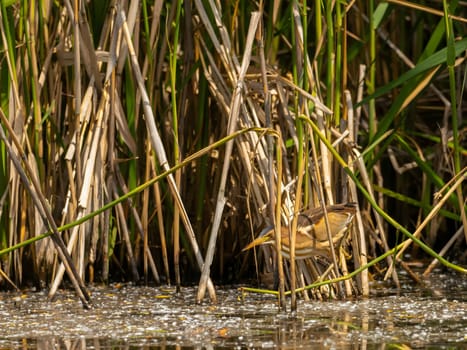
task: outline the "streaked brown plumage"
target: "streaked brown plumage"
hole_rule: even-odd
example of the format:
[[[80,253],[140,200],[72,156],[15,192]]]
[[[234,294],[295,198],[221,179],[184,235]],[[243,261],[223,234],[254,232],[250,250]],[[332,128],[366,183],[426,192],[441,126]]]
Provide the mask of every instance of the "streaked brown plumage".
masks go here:
[[[330,250],[329,242],[324,215],[322,208],[316,208],[299,213],[296,236],[295,253],[297,259],[302,259],[318,255],[327,256]],[[347,228],[352,220],[356,210],[356,203],[344,203],[340,204],[327,206],[326,210],[329,222],[333,245],[335,245],[342,239]],[[263,230],[259,237],[244,248],[243,251],[262,244],[275,244],[274,227],[269,227]],[[282,255],[289,260],[290,257],[290,239],[288,227],[282,226],[281,231]]]

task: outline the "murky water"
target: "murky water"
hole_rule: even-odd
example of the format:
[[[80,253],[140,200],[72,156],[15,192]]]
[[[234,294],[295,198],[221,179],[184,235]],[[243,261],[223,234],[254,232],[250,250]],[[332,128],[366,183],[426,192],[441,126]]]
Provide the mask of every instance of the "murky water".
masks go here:
[[[206,348],[210,349],[247,348],[277,348],[286,349],[319,347],[340,349],[353,348],[379,349],[388,346],[408,346],[412,348],[447,348],[467,346],[467,278],[463,275],[438,275],[423,288],[408,283],[403,290],[387,290],[380,292],[368,299],[324,302],[312,301],[299,301],[298,311],[294,316],[287,313],[278,313],[275,297],[248,294],[243,301],[236,287],[218,290],[219,306],[213,306],[208,303],[199,306],[194,303],[195,288],[184,288],[179,295],[169,288],[138,287],[114,285],[107,288],[91,288],[94,309],[84,310],[72,291],[61,291],[55,302],[47,302],[46,292],[0,293],[0,349],[48,349],[157,348]]]

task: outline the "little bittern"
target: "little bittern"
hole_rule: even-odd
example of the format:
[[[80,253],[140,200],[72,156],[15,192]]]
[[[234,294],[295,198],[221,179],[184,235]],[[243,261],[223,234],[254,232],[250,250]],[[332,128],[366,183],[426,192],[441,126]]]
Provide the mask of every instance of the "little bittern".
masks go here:
[[[323,208],[316,208],[302,212],[298,216],[295,250],[296,259],[302,259],[318,255],[323,256],[327,256],[330,250],[330,245],[326,228],[324,213]],[[339,204],[327,206],[326,210],[329,223],[332,240],[332,244],[336,245],[344,236],[345,231],[352,220],[356,210],[356,203]],[[262,244],[271,244],[275,243],[274,228],[270,226],[263,230],[257,238],[243,249],[243,251]],[[282,254],[285,258],[290,259],[290,241],[289,228],[285,226],[281,226],[281,244]]]

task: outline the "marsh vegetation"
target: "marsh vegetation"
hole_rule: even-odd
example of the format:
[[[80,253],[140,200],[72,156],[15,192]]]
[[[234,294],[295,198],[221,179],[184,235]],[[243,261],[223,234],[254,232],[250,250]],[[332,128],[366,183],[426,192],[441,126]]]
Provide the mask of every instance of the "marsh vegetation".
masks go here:
[[[158,1],[12,1],[1,1],[0,102],[1,129],[0,170],[0,287],[17,288],[32,284],[49,289],[51,298],[66,276],[86,306],[89,300],[86,284],[125,281],[173,285],[198,284],[196,300],[216,300],[214,284],[240,282],[255,284],[257,278],[268,287],[274,270],[278,269],[281,303],[285,302],[284,291],[301,287],[300,297],[321,299],[370,294],[369,280],[389,280],[397,287],[400,268],[408,272],[416,282],[437,264],[466,275],[467,218],[465,201],[466,151],[465,99],[467,32],[465,2],[430,1],[425,5],[396,1]],[[325,259],[313,257],[292,263],[275,259],[275,250],[241,251],[265,226],[285,224],[293,233],[299,212],[346,201],[359,205],[345,238]],[[426,268],[422,274],[413,273],[411,265],[422,262]]]

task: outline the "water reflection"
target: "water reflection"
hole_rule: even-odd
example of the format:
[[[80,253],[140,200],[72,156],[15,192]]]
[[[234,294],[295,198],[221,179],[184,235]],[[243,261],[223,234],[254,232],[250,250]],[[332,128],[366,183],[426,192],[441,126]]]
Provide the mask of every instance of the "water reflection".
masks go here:
[[[182,294],[175,294],[173,289],[114,285],[110,287],[91,289],[94,309],[84,311],[72,291],[61,291],[54,302],[46,302],[46,292],[0,293],[0,349],[99,349],[103,348],[148,349],[186,349],[269,348],[288,349],[317,347],[347,349],[376,349],[387,345],[417,347],[458,346],[467,342],[467,282],[458,276],[449,290],[437,287],[437,293],[429,293],[422,288],[412,290],[384,290],[384,294],[375,286],[375,295],[368,299],[339,301],[317,302],[300,301],[298,311],[293,316],[289,313],[278,313],[276,301],[273,297],[248,294],[243,301],[237,289],[231,288],[219,291],[219,306],[194,304],[195,288],[184,288]]]

